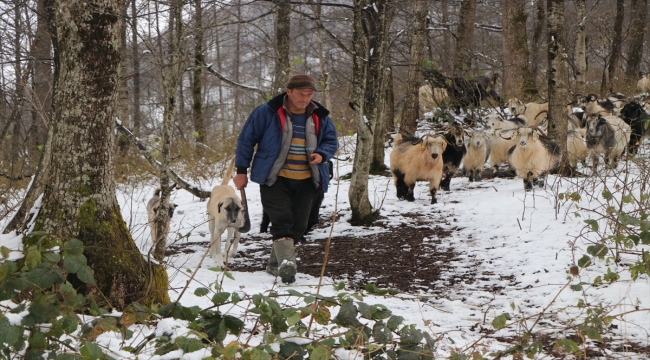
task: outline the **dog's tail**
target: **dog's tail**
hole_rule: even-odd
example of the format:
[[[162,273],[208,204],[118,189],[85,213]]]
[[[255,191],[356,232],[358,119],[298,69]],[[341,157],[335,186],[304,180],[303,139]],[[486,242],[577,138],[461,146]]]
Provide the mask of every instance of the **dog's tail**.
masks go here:
[[[233,156],[227,169],[225,173],[224,174],[221,184],[222,185],[228,185],[229,182],[232,176],[233,171],[234,167],[235,160],[235,156]]]

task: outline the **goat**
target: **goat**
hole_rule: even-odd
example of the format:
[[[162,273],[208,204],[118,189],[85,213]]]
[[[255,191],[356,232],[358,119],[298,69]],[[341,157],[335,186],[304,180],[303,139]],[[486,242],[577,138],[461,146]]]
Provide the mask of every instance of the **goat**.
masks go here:
[[[616,106],[614,104],[610,99],[599,100],[597,94],[592,94],[584,96],[577,96],[576,100],[571,104],[582,108],[587,121],[592,117],[596,117],[596,118],[600,115],[605,115],[605,116],[614,114]]]
[[[427,84],[420,87],[419,90],[419,104],[422,112],[426,112],[430,111],[434,108],[439,107],[448,99],[448,94],[446,89],[442,88],[432,88],[432,86]]]
[[[522,115],[518,116],[505,120],[500,114],[496,113],[492,113],[485,116],[484,120],[491,129],[496,130],[515,129],[524,126],[528,126],[527,119]]]
[[[576,168],[578,161],[582,162],[584,164],[589,152],[586,142],[586,128],[577,128],[579,129],[568,131],[567,134],[567,157],[570,164],[573,168]]]
[[[448,144],[443,154],[444,167],[443,168],[443,177],[440,183],[440,188],[447,191],[450,191],[450,185],[451,179],[459,168],[463,158],[467,151],[464,145],[464,141],[465,131],[460,124],[449,125],[443,135]]]
[[[447,90],[450,101],[456,108],[456,113],[459,114],[461,108],[475,107],[480,107],[481,100],[491,97],[500,104],[502,100],[490,84],[494,85],[498,78],[498,73],[490,79],[483,76],[468,80],[458,77],[451,78],[446,76],[439,71],[434,69],[428,69],[423,72],[424,79],[431,84],[432,88],[443,88]]]
[[[491,147],[491,143],[488,136],[484,130],[472,131],[471,135],[465,138],[465,146],[467,152],[463,159],[463,166],[469,175],[469,181],[481,181],[481,172],[490,154]]]
[[[598,154],[603,154],[606,165],[611,163],[611,167],[616,167],[619,155],[621,156],[630,140],[631,132],[630,126],[617,116],[605,116],[599,115],[596,117],[590,117],[587,122],[587,128],[586,139],[587,147],[591,150],[592,158],[592,166],[594,171],[598,163]]]
[[[549,138],[542,134],[538,128],[534,127],[524,127],[513,131],[511,138],[518,138],[517,144],[509,150],[508,162],[515,170],[518,177],[523,179],[525,191],[532,190],[534,182],[540,187],[544,185],[544,178],[548,173],[557,169],[560,163],[562,155],[560,147]]]
[[[525,104],[520,100],[516,98],[511,98],[513,99],[509,99],[506,105],[510,112],[513,116],[523,115],[528,121],[528,126],[536,126],[544,120],[545,116],[540,117],[540,113],[544,112],[548,113],[548,102],[539,104],[537,103],[527,103]]]
[[[637,153],[640,144],[643,137],[650,136],[650,116],[638,102],[631,102],[626,104],[621,111],[620,116],[631,129],[631,133],[628,145],[628,153],[634,155]]]
[[[398,199],[402,200],[415,201],[413,192],[416,181],[429,181],[429,190],[432,197],[431,204],[437,203],[436,193],[439,188],[443,169],[443,153],[447,145],[447,141],[441,136],[425,135],[420,138],[403,138],[401,134],[397,134],[395,138],[395,145],[390,155],[390,168],[393,175],[395,185]]]
[[[148,223],[151,229],[152,244],[156,244],[162,236],[168,236],[170,223],[168,220],[162,229],[158,226],[160,221],[159,212],[163,205],[160,197],[162,189],[158,186],[154,191],[152,198],[148,202],[146,208],[148,219]],[[178,205],[174,203],[171,203],[168,209],[168,216],[170,220],[172,218],[175,210]],[[169,187],[169,191],[175,189],[176,185],[175,183]]]
[[[637,89],[642,92],[649,92],[650,90],[650,74],[645,74],[637,83]]]
[[[503,130],[490,130],[486,132],[491,145],[489,157],[489,161],[490,167],[494,169],[494,173],[496,174],[500,165],[507,162],[508,156],[508,152],[516,143],[516,139],[508,138],[504,138],[500,135]],[[515,129],[509,129],[505,131],[512,130],[517,130]]]
[[[607,100],[611,101],[613,103],[614,107],[614,112],[615,112],[617,116],[620,112],[620,111],[625,105],[629,103],[629,99],[622,94],[620,93],[611,93],[607,98]]]

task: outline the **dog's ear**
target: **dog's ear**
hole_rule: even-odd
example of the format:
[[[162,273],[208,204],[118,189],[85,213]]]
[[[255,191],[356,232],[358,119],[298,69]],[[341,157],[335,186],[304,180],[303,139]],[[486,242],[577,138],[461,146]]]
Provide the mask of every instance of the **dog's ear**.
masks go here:
[[[221,208],[223,204],[223,202],[219,202],[218,205],[218,212],[221,213]]]

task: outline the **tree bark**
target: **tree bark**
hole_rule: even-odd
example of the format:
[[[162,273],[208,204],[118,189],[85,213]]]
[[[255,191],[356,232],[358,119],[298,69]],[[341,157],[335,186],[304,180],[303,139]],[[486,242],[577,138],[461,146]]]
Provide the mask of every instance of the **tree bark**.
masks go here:
[[[359,225],[372,223],[376,218],[368,197],[368,182],[371,158],[367,155],[372,152],[373,140],[372,124],[368,120],[364,112],[365,102],[364,94],[366,89],[365,85],[368,77],[364,60],[368,58],[368,40],[364,34],[363,21],[363,12],[364,0],[353,0],[354,10],[352,44],[353,55],[352,60],[352,90],[351,101],[355,108],[355,122],[357,126],[357,140],[349,193],[349,200],[352,213],[351,224]]]
[[[288,72],[290,68],[289,54],[290,50],[290,32],[291,26],[290,22],[291,6],[290,0],[277,0],[276,3],[278,7],[275,22],[275,58],[274,79],[272,91],[273,95],[283,92],[286,87],[288,80]]]
[[[387,85],[383,86],[384,90],[384,95],[383,108],[381,112],[382,115],[386,133],[391,133],[395,131],[395,106],[393,86],[393,73],[391,65],[387,65],[384,69],[385,72],[384,79]],[[382,150],[382,154],[384,153]]]
[[[322,0],[318,0],[317,4],[314,5],[314,13],[316,14],[317,30],[317,40],[319,60],[319,68],[324,86],[323,94],[325,98],[325,107],[331,111],[333,110],[332,105],[330,87],[330,74],[326,71],[325,66],[326,61],[323,47],[322,30],[323,26],[321,18],[322,6]]]
[[[117,107],[117,116],[126,126],[131,127],[129,107],[129,91],[126,79],[127,72],[126,61],[120,61],[118,72],[120,80],[118,84]],[[120,46],[120,50],[123,59],[126,58],[127,52],[127,31],[126,33],[127,25],[125,20],[120,21],[120,34],[119,38]],[[124,3],[120,7],[121,15],[124,20],[127,16],[127,0],[120,0]],[[118,145],[123,151],[129,144],[125,141],[123,142],[118,140]]]
[[[468,75],[471,69],[473,56],[472,48],[474,28],[474,24],[476,21],[476,12],[477,4],[476,0],[463,0],[460,9],[457,39],[455,50],[454,72],[456,76],[464,77]]]
[[[136,0],[131,0],[131,25],[132,45],[131,43],[132,51],[132,63],[134,76],[133,79],[133,92],[132,96],[133,102],[133,108],[131,112],[132,118],[132,130],[137,135],[141,126],[140,99],[141,94],[140,87],[140,59],[137,23],[137,13]]]
[[[527,15],[525,11],[525,5],[524,1],[518,0],[503,0],[502,3],[503,45],[503,63],[504,69],[502,79],[502,95],[507,98],[511,97],[524,95],[524,99],[538,92],[532,77],[529,66],[529,54],[526,31]]]
[[[58,41],[57,48],[60,58],[57,83],[66,85],[56,87],[53,100],[52,149],[50,178],[45,187],[41,209],[36,217],[34,230],[46,232],[48,240],[40,246],[57,246],[60,242],[74,238],[83,241],[88,263],[93,270],[96,286],[83,285],[70,274],[68,280],[81,287],[84,292],[95,294],[102,304],[120,310],[135,300],[145,304],[169,302],[167,273],[162,266],[146,262],[132,238],[122,217],[115,193],[116,187],[113,177],[114,149],[114,106],[119,80],[119,68],[122,57],[119,45],[121,0],[56,0],[55,4]],[[25,237],[26,246],[35,244],[38,237]]]
[[[51,117],[51,108],[53,85],[52,58],[52,38],[50,32],[50,26],[48,18],[48,7],[52,6],[52,0],[37,0],[37,29],[32,47],[33,67],[33,91],[31,103],[33,107],[32,120],[32,128],[29,132],[31,137],[31,148],[33,149],[44,145],[47,139],[48,127],[49,121]]]
[[[612,49],[609,61],[607,67],[607,76],[601,84],[601,93],[607,91],[612,92],[617,68],[619,64],[619,60],[621,55],[622,37],[622,28],[624,17],[624,4],[625,0],[617,0],[616,14],[613,28],[614,34],[612,42]]]
[[[536,17],[532,40],[531,43],[531,77],[535,82],[539,74],[539,64],[541,63],[540,54],[540,50],[542,47],[541,43],[546,23],[546,13],[544,4],[545,0],[536,0],[535,5],[535,11]]]
[[[417,129],[417,122],[419,115],[419,89],[422,84],[422,63],[424,54],[424,50],[426,31],[426,19],[428,11],[425,0],[416,0],[414,3],[414,21],[412,27],[411,41],[409,58],[408,77],[405,92],[405,100],[400,128],[400,133],[406,136],[414,136]]]
[[[202,77],[202,68],[204,64],[203,43],[203,17],[202,0],[195,0],[195,14],[194,53],[194,64],[192,88],[193,106],[193,116],[195,139],[199,143],[204,144],[206,139],[206,131],[203,116],[202,91],[203,84]],[[197,150],[201,148],[198,146]]]
[[[628,83],[639,78],[639,74],[640,66],[643,55],[643,44],[646,25],[647,4],[647,0],[632,0],[631,5],[631,9],[634,9],[632,22],[630,28],[630,39],[628,43],[628,56],[626,70],[626,78]]]
[[[575,71],[576,85],[575,92],[581,94],[586,94],[586,73],[587,69],[586,56],[586,42],[585,25],[586,21],[585,10],[585,0],[576,0],[577,18],[578,26],[577,24],[575,47]]]
[[[568,97],[567,79],[568,75],[568,70],[565,31],[564,0],[547,0],[548,18],[547,38],[548,44],[547,52],[548,58],[548,72],[547,70],[549,107],[548,120],[548,136],[555,141],[562,151],[562,159],[559,173],[565,175],[570,173],[570,167],[567,160],[566,150],[567,148],[567,135],[566,104]]]

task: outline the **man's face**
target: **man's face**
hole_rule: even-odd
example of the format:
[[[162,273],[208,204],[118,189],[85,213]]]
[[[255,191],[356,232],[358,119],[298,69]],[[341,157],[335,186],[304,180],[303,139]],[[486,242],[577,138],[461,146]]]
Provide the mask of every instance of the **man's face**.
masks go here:
[[[314,92],[314,90],[308,88],[306,89],[287,89],[287,95],[291,106],[292,106],[296,109],[305,109],[312,99]]]

